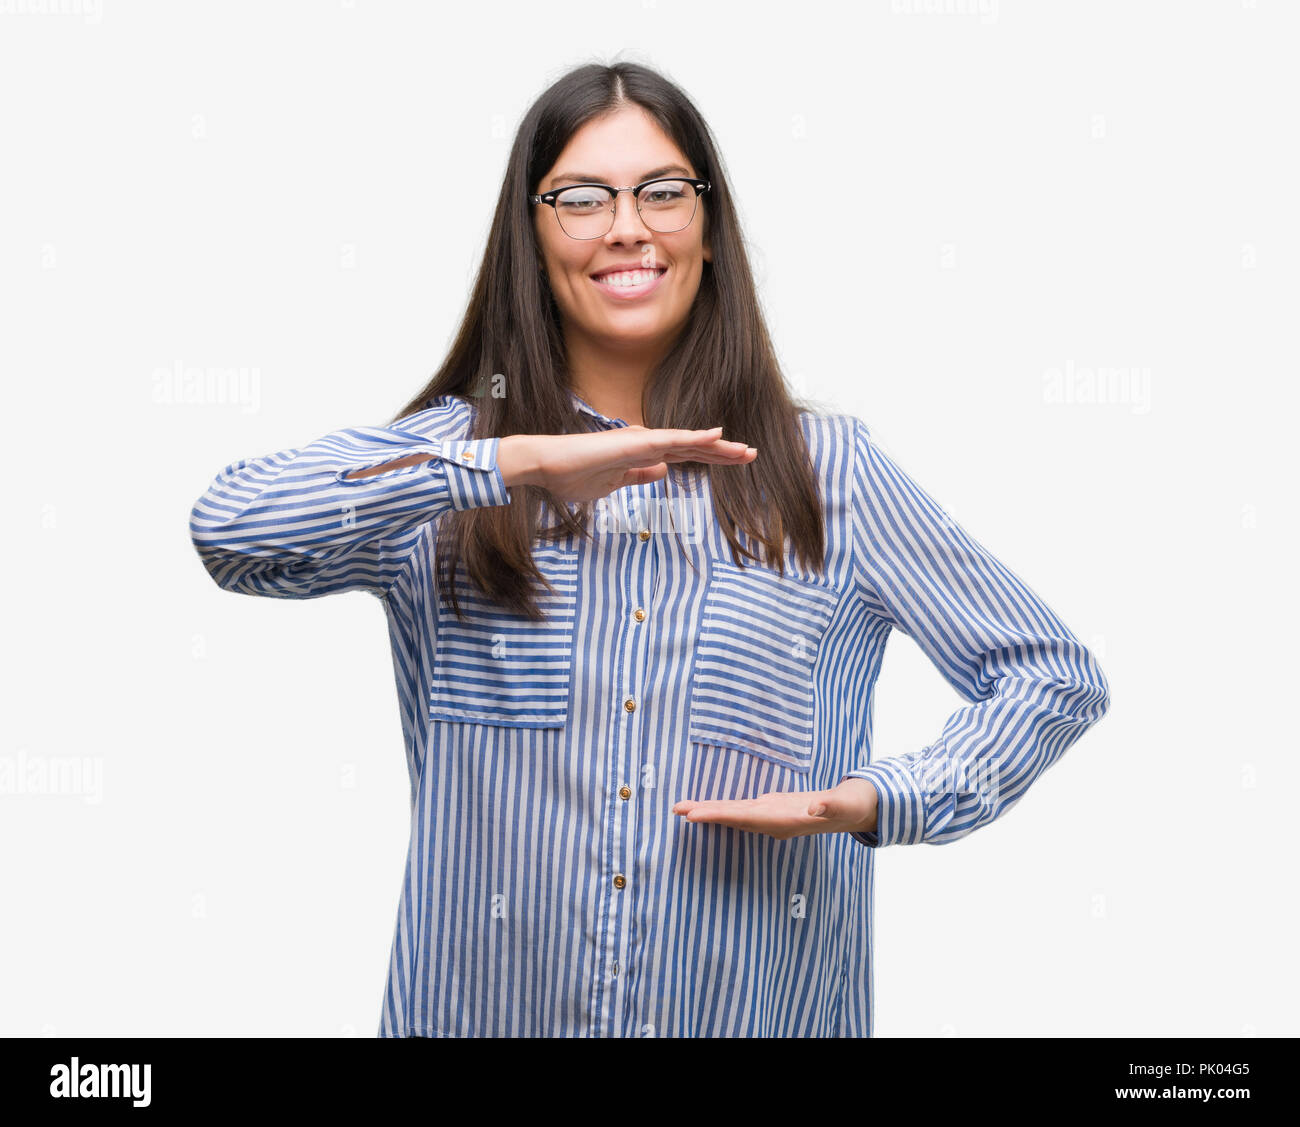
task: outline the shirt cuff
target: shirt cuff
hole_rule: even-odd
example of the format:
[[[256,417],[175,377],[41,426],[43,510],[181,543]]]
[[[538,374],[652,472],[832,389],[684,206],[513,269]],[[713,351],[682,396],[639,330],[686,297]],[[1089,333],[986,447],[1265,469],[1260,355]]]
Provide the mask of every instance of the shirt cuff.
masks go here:
[[[506,505],[511,502],[511,495],[496,461],[500,437],[447,440],[396,447],[379,459],[356,465],[350,465],[336,472],[336,480],[350,486],[366,486],[381,485],[395,478],[409,479],[418,473],[445,475],[451,508],[457,510],[485,506]],[[358,470],[378,468],[418,453],[437,455],[421,463],[363,477],[350,477]]]
[[[435,473],[440,467],[447,475],[453,509],[462,510],[477,507],[509,504],[511,500],[510,490],[505,483],[496,460],[500,436],[478,439],[446,440],[442,442],[442,458],[433,460],[429,464]]]
[[[923,841],[924,829],[924,797],[909,773],[885,760],[847,773],[842,778],[864,778],[874,785],[879,795],[877,811],[877,829],[873,832],[850,832],[853,838],[865,845],[877,848],[895,844],[916,844]]]

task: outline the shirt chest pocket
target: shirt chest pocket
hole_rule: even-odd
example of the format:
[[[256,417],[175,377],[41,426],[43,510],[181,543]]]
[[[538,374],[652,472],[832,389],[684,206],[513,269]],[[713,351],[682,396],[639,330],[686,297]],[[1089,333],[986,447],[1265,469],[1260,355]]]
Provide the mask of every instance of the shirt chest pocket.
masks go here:
[[[546,618],[536,622],[490,602],[458,568],[455,579],[463,620],[440,595],[429,719],[521,727],[560,728],[567,722],[573,669],[573,651],[576,620],[578,558],[574,546],[534,545],[533,556],[541,573],[555,589],[553,593],[537,585],[537,601]]]
[[[814,666],[839,598],[836,589],[767,569],[714,560],[711,583],[706,595],[691,681],[689,740],[739,750],[806,772],[810,770],[814,729]]]

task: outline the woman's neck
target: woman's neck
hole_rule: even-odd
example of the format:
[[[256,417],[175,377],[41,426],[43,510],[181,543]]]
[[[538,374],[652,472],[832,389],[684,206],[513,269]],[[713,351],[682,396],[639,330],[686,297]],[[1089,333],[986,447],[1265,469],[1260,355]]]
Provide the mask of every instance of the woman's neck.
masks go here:
[[[649,374],[660,357],[658,353],[651,355],[644,350],[621,352],[593,348],[570,341],[567,345],[570,386],[577,395],[597,411],[612,419],[621,419],[632,425],[644,425],[641,406],[643,393]]]

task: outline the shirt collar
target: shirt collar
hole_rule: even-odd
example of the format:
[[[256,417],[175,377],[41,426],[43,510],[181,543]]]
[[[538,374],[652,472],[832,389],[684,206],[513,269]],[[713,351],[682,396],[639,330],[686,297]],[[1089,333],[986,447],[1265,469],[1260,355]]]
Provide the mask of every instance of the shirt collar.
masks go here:
[[[612,419],[597,411],[582,399],[574,392],[570,390],[571,401],[575,409],[592,416],[603,424],[612,427],[625,427],[629,425],[624,419]]]

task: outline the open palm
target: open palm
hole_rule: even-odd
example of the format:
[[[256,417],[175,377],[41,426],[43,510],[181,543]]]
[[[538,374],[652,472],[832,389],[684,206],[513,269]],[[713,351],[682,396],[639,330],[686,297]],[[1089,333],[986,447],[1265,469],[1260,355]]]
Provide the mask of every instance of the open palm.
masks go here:
[[[754,798],[718,800],[679,800],[671,810],[691,822],[710,822],[768,835],[780,839],[825,832],[873,832],[876,828],[878,793],[870,781],[850,777],[831,790],[771,792]]]

